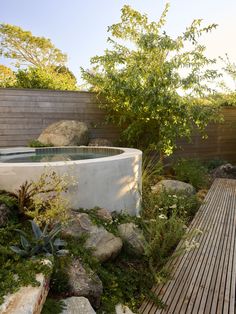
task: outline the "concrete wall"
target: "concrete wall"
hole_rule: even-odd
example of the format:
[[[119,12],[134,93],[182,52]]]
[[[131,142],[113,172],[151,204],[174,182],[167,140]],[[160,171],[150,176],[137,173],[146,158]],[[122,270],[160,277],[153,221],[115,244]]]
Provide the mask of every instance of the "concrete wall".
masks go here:
[[[95,94],[87,92],[77,92],[41,90],[19,89],[0,89],[0,147],[26,146],[29,141],[38,137],[42,130],[50,124],[60,120],[77,120],[86,122],[90,128],[91,138],[104,137],[111,140],[117,139],[118,135],[118,130],[111,126],[104,125],[104,121],[105,113],[98,108],[98,100]]]
[[[125,210],[132,215],[137,215],[140,209],[141,191],[141,174],[142,152],[138,150],[125,148],[123,153],[112,156],[100,158],[69,161],[45,162],[9,163],[0,163],[0,188],[12,192],[16,192],[25,181],[37,181],[42,173],[45,173],[46,166],[48,171],[54,171],[61,175],[66,174],[71,184],[66,195],[72,208],[85,208],[90,209],[96,206],[104,207],[111,211],[118,211]],[[0,149],[0,155],[9,154],[10,149]],[[28,148],[18,149],[18,153],[23,153],[30,152]],[[16,154],[16,149],[11,152]],[[88,149],[94,151],[94,149],[90,148]],[[43,149],[35,149],[39,151]]]

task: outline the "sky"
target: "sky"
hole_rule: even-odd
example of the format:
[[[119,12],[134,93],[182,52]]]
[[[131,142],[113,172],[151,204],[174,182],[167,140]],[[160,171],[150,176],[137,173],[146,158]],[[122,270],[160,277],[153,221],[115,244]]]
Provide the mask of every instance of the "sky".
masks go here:
[[[43,36],[51,39],[54,45],[68,55],[68,65],[79,80],[80,70],[81,66],[86,69],[90,67],[90,58],[94,56],[103,54],[104,49],[108,47],[106,40],[108,36],[107,27],[115,23],[119,22],[121,8],[126,4],[139,11],[147,14],[150,20],[158,20],[165,6],[166,1],[162,0],[0,0],[0,23],[7,23],[19,26],[26,30],[30,30],[35,36]],[[232,61],[236,62],[236,20],[235,16],[236,10],[236,0],[170,0],[170,7],[165,28],[170,35],[175,36],[179,35],[194,19],[199,18],[203,19],[205,25],[217,22],[218,28],[203,38],[203,42],[207,47],[207,53],[209,57],[214,57],[223,56],[228,53]],[[9,64],[6,60],[1,59],[0,63]]]

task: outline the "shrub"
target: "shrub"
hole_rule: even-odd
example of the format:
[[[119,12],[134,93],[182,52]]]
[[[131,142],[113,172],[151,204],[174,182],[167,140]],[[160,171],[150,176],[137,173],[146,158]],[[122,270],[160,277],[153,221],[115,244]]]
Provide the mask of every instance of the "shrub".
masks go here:
[[[193,159],[185,160],[187,159],[179,159],[174,165],[174,169],[176,177],[177,180],[184,181],[191,184],[197,189],[199,189],[207,187],[208,183],[209,183],[207,173],[207,169],[199,160]]]
[[[28,217],[33,218],[37,223],[42,224],[53,224],[56,222],[65,222],[69,208],[69,202],[63,194],[67,192],[69,184],[69,179],[67,175],[60,176],[54,171],[44,172],[40,177],[39,180],[34,182],[26,182],[22,184],[16,194],[18,200],[18,204],[19,212],[24,215]]]
[[[50,144],[44,144],[39,141],[40,140],[32,139],[34,140],[30,140],[28,144],[29,147],[36,147],[34,148],[41,147],[51,147],[54,145]]]

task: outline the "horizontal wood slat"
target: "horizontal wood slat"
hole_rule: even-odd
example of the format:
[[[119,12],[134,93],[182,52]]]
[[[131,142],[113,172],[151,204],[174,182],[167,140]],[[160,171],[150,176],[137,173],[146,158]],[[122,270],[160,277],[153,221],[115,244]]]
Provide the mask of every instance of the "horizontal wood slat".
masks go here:
[[[77,120],[87,122],[90,129],[91,138],[102,137],[117,141],[119,134],[118,130],[113,126],[104,125],[105,112],[98,107],[102,100],[98,98],[96,94],[88,92],[66,91],[39,90],[21,89],[0,89],[0,146],[13,146],[17,143],[22,146],[27,145],[27,139],[22,136],[27,134],[21,130],[29,130],[28,134],[37,138],[41,131],[50,124],[62,120]],[[195,132],[192,138],[192,143],[182,140],[176,141],[179,147],[175,152],[174,157],[196,157],[204,159],[218,158],[227,160],[236,163],[236,108],[229,107],[222,110],[225,120],[223,124],[213,124],[207,127],[208,140],[203,140],[199,134]],[[8,135],[7,139],[4,137]]]
[[[48,90],[9,89],[0,89],[0,147],[24,146],[28,144],[29,140],[37,138],[43,130],[49,125],[60,120],[75,120],[82,121],[88,124],[91,138],[101,137],[116,141],[119,135],[118,129],[113,126],[104,124],[105,113],[99,107],[100,101],[96,94],[88,92],[52,91]]]
[[[199,248],[188,251],[171,261],[168,265],[172,271],[172,279],[165,284],[153,287],[153,291],[166,305],[165,309],[160,309],[150,301],[146,300],[142,305],[139,312],[143,314],[176,314],[180,313],[185,314],[197,314],[220,313],[234,314],[235,310],[236,260],[236,241],[235,237],[236,217],[236,180],[220,179],[216,179],[213,184],[207,195],[205,200],[194,219],[189,229],[189,236],[197,228],[203,232],[195,238],[199,244]],[[185,244],[182,240],[176,250],[184,249]]]

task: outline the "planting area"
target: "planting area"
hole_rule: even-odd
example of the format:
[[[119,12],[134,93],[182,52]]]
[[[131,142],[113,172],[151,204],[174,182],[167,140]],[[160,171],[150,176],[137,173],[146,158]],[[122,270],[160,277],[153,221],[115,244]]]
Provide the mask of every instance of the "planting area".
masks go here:
[[[97,313],[116,313],[116,307],[120,304],[127,306],[135,313],[146,298],[151,299],[157,307],[164,308],[165,304],[150,290],[154,284],[165,282],[169,279],[171,269],[167,267],[174,251],[181,238],[185,235],[191,221],[198,209],[213,179],[221,172],[221,176],[229,176],[229,166],[219,166],[223,161],[215,160],[204,164],[197,160],[179,160],[172,167],[167,169],[159,162],[154,159],[144,158],[143,165],[143,176],[142,209],[139,216],[129,216],[127,212],[117,213],[104,208],[82,209],[72,210],[66,198],[66,192],[69,178],[63,178],[58,176],[53,172],[44,173],[37,182],[26,182],[14,193],[1,191],[0,196],[1,225],[0,230],[1,269],[0,274],[0,301],[3,305],[5,296],[14,293],[23,286],[37,286],[36,274],[42,273],[50,280],[48,297],[41,313],[62,313],[66,303],[71,301],[71,297],[86,297]],[[195,229],[189,238],[184,239],[184,246],[177,254],[183,254],[185,250],[197,249],[198,243],[195,239],[198,235],[199,230]],[[53,267],[41,263],[45,259],[52,261]]]

